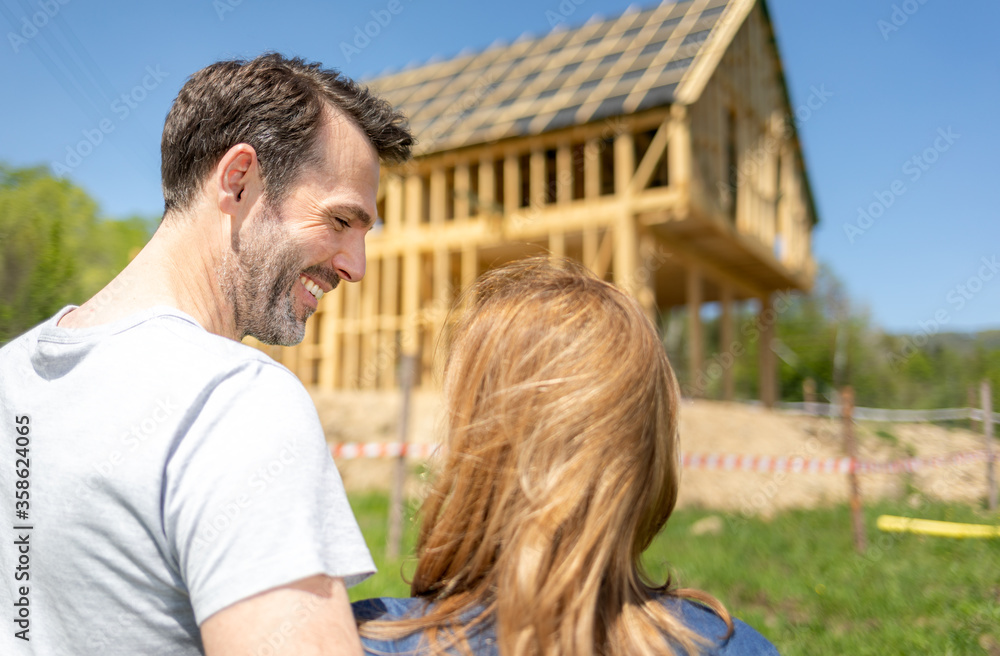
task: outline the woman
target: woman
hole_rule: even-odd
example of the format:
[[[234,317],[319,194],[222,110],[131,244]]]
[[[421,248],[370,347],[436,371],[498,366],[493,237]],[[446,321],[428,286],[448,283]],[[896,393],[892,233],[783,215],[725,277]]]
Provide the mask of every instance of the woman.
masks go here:
[[[775,654],[773,646],[751,628],[731,618],[720,602],[704,592],[651,583],[643,570],[640,556],[667,521],[678,493],[677,384],[655,329],[635,301],[574,263],[523,260],[484,274],[468,293],[466,307],[455,328],[443,382],[448,420],[444,464],[423,507],[411,599],[368,600],[354,604],[360,631],[369,653],[548,655],[572,656],[688,653]]]

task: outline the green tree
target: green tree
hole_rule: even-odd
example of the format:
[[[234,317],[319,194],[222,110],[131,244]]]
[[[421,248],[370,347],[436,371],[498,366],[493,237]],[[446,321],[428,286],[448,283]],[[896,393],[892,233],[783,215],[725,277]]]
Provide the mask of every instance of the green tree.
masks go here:
[[[66,180],[52,176],[46,168],[12,168],[0,164],[0,345],[47,318],[65,305],[81,303],[110,281],[151,235],[153,222],[133,216],[123,222],[99,218],[97,205],[83,190]]]

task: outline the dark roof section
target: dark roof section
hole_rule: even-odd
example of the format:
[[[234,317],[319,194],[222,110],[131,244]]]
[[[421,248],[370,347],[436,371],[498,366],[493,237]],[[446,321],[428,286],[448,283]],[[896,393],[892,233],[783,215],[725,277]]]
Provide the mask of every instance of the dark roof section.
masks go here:
[[[417,154],[426,154],[508,138],[532,135],[672,103],[677,86],[704,48],[731,0],[682,0],[640,10],[631,8],[619,17],[592,21],[571,30],[558,29],[538,38],[521,38],[513,43],[375,78],[367,82],[410,119],[411,127],[418,139]]]

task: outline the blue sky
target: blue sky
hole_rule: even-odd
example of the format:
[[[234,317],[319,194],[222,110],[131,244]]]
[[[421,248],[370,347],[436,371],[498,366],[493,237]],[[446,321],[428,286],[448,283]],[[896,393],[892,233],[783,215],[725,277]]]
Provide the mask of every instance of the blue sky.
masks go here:
[[[1000,329],[1000,210],[993,194],[999,186],[1000,51],[994,44],[1000,4],[989,0],[948,3],[943,0],[847,0],[819,3],[796,0],[769,0],[769,4],[820,216],[813,253],[844,281],[854,302],[869,309],[877,325],[894,332]],[[555,15],[574,27],[595,14],[613,17],[629,5],[617,0],[513,0],[456,5],[419,0],[359,0],[352,2],[233,0],[185,0],[159,3],[69,0],[0,0],[0,90],[0,161],[17,166],[55,164],[99,201],[104,215],[159,214],[162,204],[159,183],[159,139],[170,103],[188,75],[212,61],[271,50],[306,57],[360,78],[507,40],[548,31]],[[391,1],[402,7],[363,50],[346,55],[343,47],[375,14],[384,17]],[[85,138],[95,145],[76,147]]]

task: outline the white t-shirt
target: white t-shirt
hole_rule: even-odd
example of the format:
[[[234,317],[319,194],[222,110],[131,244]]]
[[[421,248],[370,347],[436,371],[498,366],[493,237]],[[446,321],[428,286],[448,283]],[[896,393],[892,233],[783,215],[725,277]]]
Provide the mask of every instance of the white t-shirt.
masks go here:
[[[350,508],[310,397],[292,373],[256,349],[210,333],[177,309],[157,307],[108,325],[74,330],[55,326],[69,308],[0,349],[0,649],[0,654],[186,655],[203,653],[198,626],[212,614],[248,596],[322,572],[354,585],[376,569]]]

